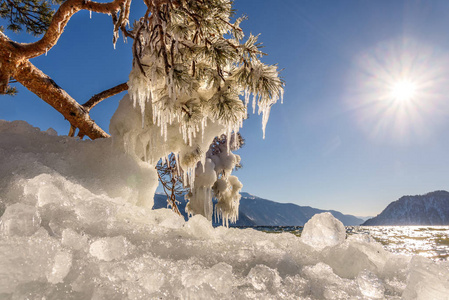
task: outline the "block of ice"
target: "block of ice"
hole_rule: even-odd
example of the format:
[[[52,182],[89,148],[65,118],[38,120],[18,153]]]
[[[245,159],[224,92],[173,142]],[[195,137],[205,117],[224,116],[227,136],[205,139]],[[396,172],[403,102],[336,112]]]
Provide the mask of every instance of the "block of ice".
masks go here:
[[[185,223],[184,227],[188,233],[198,238],[213,238],[214,236],[214,229],[212,226],[211,222],[201,215],[196,215],[192,217],[191,217],[188,222]]]
[[[32,282],[46,282],[46,274],[50,273],[53,266],[56,253],[61,250],[56,240],[48,236],[47,232],[41,227],[35,234],[31,236],[17,237],[17,236],[2,238],[0,242],[0,299],[2,299],[2,293],[11,293],[15,291],[18,286]]]
[[[312,217],[304,226],[301,236],[301,240],[305,243],[313,247],[318,250],[321,250],[327,247],[331,247],[337,245],[345,241],[346,235],[346,231],[344,225],[338,220],[334,217],[328,212],[324,212],[326,213],[317,214]]]
[[[83,235],[79,234],[75,231],[69,228],[66,229],[62,231],[62,239],[61,241],[64,246],[74,250],[77,250],[86,249],[88,244],[88,239],[86,235]]]
[[[372,299],[380,299],[384,298],[384,294],[385,288],[381,280],[373,273],[367,270],[363,270],[365,271],[360,272],[356,280],[362,294],[366,297]]]
[[[247,277],[252,285],[256,290],[266,290],[274,292],[281,286],[281,278],[276,270],[270,268],[264,265],[257,265],[251,269]]]
[[[374,272],[378,270],[376,266],[370,259],[363,249],[352,244],[346,243],[334,247],[325,249],[322,253],[324,262],[331,266],[335,273],[339,276],[345,278],[349,278],[353,279],[362,271],[366,269]]]
[[[418,256],[414,256],[410,263],[410,272],[406,288],[402,296],[405,300],[414,299],[420,300],[431,299],[449,299],[449,262],[442,262],[437,264],[426,258]]]
[[[62,282],[69,272],[72,265],[72,254],[66,251],[60,251],[55,255],[54,259],[54,263],[51,270],[47,275],[47,281],[54,284]]]
[[[89,253],[93,256],[101,260],[108,261],[116,260],[125,257],[132,246],[130,244],[125,237],[121,236],[114,237],[108,237],[99,239],[90,245]]]
[[[159,208],[157,216],[155,213],[156,219],[156,221],[159,222],[159,226],[166,228],[171,228],[173,229],[182,227],[185,223],[185,222],[184,218],[176,213],[171,209],[160,209]]]
[[[310,291],[312,295],[312,299],[350,299],[349,295],[358,296],[359,292],[357,287],[353,281],[342,278],[335,274],[330,266],[324,263],[320,262],[313,266],[305,266],[302,271],[303,276],[309,280]]]
[[[51,128],[49,128],[44,132],[51,136],[58,136],[58,134],[56,130],[50,127]]]
[[[187,288],[194,287],[198,287],[204,285],[212,288],[216,293],[221,294],[226,294],[232,291],[234,281],[234,277],[232,273],[232,266],[229,265],[223,262],[222,262],[215,265],[208,269],[189,270],[185,270],[182,275],[182,284]]]
[[[36,207],[20,203],[15,203],[15,204],[8,206],[3,214],[0,219],[1,229],[0,227],[2,233],[8,236],[30,236],[36,232],[40,228],[41,219],[36,208]]]

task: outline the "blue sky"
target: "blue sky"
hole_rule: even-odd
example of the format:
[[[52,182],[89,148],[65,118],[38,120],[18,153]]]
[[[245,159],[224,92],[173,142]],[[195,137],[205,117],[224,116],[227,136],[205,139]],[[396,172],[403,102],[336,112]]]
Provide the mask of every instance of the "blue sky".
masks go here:
[[[278,63],[286,84],[284,102],[273,107],[267,128],[266,139],[262,139],[261,116],[251,115],[241,131],[246,140],[246,144],[239,152],[244,167],[235,173],[244,185],[243,190],[267,199],[335,210],[357,215],[376,215],[389,203],[404,195],[422,194],[439,189],[449,190],[449,140],[447,133],[449,126],[449,83],[449,1],[331,0],[235,0],[237,15],[245,14],[250,18],[241,25],[246,33],[261,34],[260,41],[264,42],[267,63]],[[109,16],[93,13],[90,20],[88,12],[80,12],[73,17],[57,45],[45,55],[32,60],[34,64],[51,77],[79,102],[83,103],[96,93],[126,81],[131,67],[131,43],[118,42],[115,51],[112,45],[112,24]],[[50,127],[65,135],[69,129],[68,122],[52,108],[18,84],[19,94],[15,97],[1,96],[0,120],[24,120],[44,130]],[[102,128],[106,129],[122,95],[105,101],[93,109],[91,115]],[[412,83],[415,93],[411,99],[399,101],[391,97],[391,89],[397,83],[405,80]],[[134,0],[133,18],[142,15],[140,0]],[[10,35],[14,40],[26,42],[33,39],[25,35]]]

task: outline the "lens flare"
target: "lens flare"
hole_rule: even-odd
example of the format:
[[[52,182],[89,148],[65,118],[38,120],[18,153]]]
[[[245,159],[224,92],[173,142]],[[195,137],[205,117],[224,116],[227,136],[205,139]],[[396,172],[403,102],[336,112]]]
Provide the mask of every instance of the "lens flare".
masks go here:
[[[402,102],[412,100],[416,93],[416,85],[410,81],[408,80],[400,80],[402,81],[395,82],[392,87],[391,90],[391,97],[396,100]]]
[[[447,54],[435,47],[410,39],[401,38],[393,41],[384,42],[363,53],[355,59],[355,63],[348,81],[348,88],[345,97],[349,110],[358,123],[358,127],[365,132],[371,138],[376,141],[398,143],[425,143],[442,123],[448,118],[449,106],[446,96],[449,92],[449,58]]]

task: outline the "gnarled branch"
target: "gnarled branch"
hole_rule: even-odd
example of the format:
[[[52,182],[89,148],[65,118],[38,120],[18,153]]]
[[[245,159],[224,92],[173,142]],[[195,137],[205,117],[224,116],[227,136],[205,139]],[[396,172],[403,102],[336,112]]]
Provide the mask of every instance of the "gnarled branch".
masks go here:
[[[105,99],[113,96],[122,92],[126,90],[128,90],[128,86],[126,82],[125,82],[95,95],[82,105],[87,112],[88,112],[99,103]]]
[[[109,135],[96,124],[90,117],[88,111],[78,103],[66,92],[61,88],[49,77],[27,60],[25,60],[17,69],[14,78],[24,86],[54,108],[64,116],[74,127],[79,128],[80,133],[86,135],[92,139],[109,137]]]
[[[22,58],[28,59],[42,55],[56,44],[64,29],[71,17],[77,12],[83,9],[99,13],[106,13],[115,14],[126,2],[130,2],[132,0],[117,0],[107,3],[100,3],[92,1],[80,0],[66,0],[59,8],[55,14],[44,36],[39,41],[28,44],[20,44],[16,55]]]

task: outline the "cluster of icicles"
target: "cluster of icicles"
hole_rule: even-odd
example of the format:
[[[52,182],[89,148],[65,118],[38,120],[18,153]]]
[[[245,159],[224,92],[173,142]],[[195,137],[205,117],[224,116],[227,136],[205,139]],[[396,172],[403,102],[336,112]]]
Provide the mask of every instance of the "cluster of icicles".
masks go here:
[[[167,155],[173,151],[178,166],[182,167],[183,182],[189,185],[192,193],[189,203],[200,202],[198,205],[205,208],[198,210],[191,208],[189,213],[194,214],[199,213],[211,219],[213,210],[212,199],[212,185],[204,186],[194,186],[200,184],[196,178],[197,166],[201,166],[200,173],[204,172],[207,158],[206,153],[214,137],[225,133],[227,137],[237,133],[242,126],[243,121],[246,117],[246,111],[238,112],[234,122],[214,119],[206,104],[208,99],[212,97],[215,91],[204,89],[188,93],[175,87],[169,75],[163,81],[153,72],[149,77],[143,76],[138,68],[134,68],[130,75],[129,86],[129,92],[131,100],[135,109],[140,111],[142,118],[142,130],[151,123],[152,130],[157,130],[161,137],[153,140],[152,136],[156,133],[149,133],[143,144],[144,159],[152,164],[156,163],[160,157],[156,157],[161,151],[151,152],[157,147],[165,148],[162,161],[168,161]],[[222,181],[220,195],[215,195],[219,200],[216,206],[214,217],[222,219],[224,226],[238,219],[238,209],[240,197],[239,192],[242,186],[237,177],[229,175],[219,180],[216,176],[214,181]],[[265,129],[272,104],[263,103],[266,105],[259,105],[259,114],[263,114],[262,127],[265,137]],[[197,149],[199,145],[199,150],[190,162],[180,158],[180,153],[185,153],[187,149]],[[187,99],[191,99],[195,97],[200,109],[185,105]],[[250,91],[244,90],[244,102],[247,109],[250,100]],[[231,138],[227,138],[226,153],[232,156],[230,142]],[[253,113],[256,109],[256,104],[261,104],[256,94],[253,98]],[[168,96],[162,97],[160,93],[161,88],[168,88]],[[182,140],[176,147],[169,146],[173,139]],[[273,104],[278,99],[270,99]],[[187,113],[190,118],[185,118]],[[172,129],[177,127],[177,132]],[[233,143],[238,143],[236,138]],[[233,168],[237,162],[233,162]]]
[[[141,64],[146,66],[144,75],[139,67],[135,66],[131,72],[128,84],[128,92],[135,110],[140,110],[142,120],[139,138],[143,152],[143,159],[153,165],[163,156],[167,162],[166,155],[174,153],[177,165],[183,170],[183,182],[190,187],[191,192],[190,201],[192,214],[199,213],[211,219],[212,215],[212,184],[205,186],[196,186],[200,182],[196,178],[197,166],[202,166],[201,172],[204,172],[209,147],[215,137],[224,134],[228,137],[226,151],[227,155],[231,155],[229,142],[232,134],[237,134],[247,116],[247,111],[250,100],[250,95],[253,94],[252,105],[253,114],[258,109],[258,114],[262,114],[262,121],[263,137],[265,137],[265,130],[271,107],[279,98],[274,94],[269,97],[257,93],[257,87],[241,88],[241,93],[244,97],[244,110],[231,111],[234,115],[231,120],[217,118],[214,114],[209,100],[213,98],[217,92],[217,88],[208,86],[207,82],[200,83],[201,88],[192,91],[188,86],[179,85],[175,81],[172,67],[166,75],[162,75],[157,71],[163,69],[161,59],[152,54],[151,48],[148,53],[141,58]],[[238,203],[240,199],[239,192],[242,186],[236,177],[227,172],[225,178],[214,177],[217,183],[221,181],[221,190],[214,191],[214,195],[219,201],[215,210],[215,216],[223,219],[223,223],[227,225],[229,220],[234,223],[238,216]],[[262,69],[265,65],[256,63],[254,69],[262,74],[268,69]],[[276,67],[269,67],[268,72],[277,72]],[[156,138],[156,130],[160,136]],[[129,146],[135,147],[132,142]],[[236,144],[238,139],[233,139]],[[205,207],[199,209],[193,207]]]

